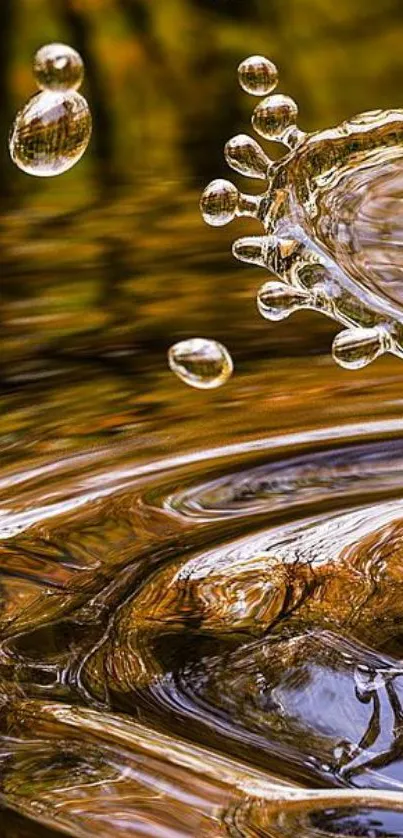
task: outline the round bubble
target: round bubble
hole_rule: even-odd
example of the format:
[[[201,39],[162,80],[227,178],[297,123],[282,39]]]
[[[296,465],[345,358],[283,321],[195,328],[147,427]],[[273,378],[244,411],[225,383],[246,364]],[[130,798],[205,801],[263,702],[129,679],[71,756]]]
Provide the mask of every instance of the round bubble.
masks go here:
[[[290,128],[295,127],[298,114],[298,108],[294,100],[287,96],[280,94],[276,94],[268,97],[258,104],[252,116],[252,123],[255,130],[266,139],[281,140],[286,136]]]
[[[44,46],[38,50],[34,57],[33,68],[35,78],[38,85],[42,90],[59,91],[72,91],[78,89],[83,81],[84,71],[84,66],[81,57],[78,52],[69,46],[58,43],[53,43]]]
[[[200,205],[201,210],[204,221],[212,226],[222,226],[227,224],[235,218],[239,199],[239,194],[238,190],[231,182],[224,179],[216,179],[209,184],[204,191],[201,198]]]
[[[273,63],[263,56],[255,55],[244,60],[238,67],[238,76],[241,87],[250,94],[258,96],[264,96],[273,91],[278,84],[278,72],[277,68]]]

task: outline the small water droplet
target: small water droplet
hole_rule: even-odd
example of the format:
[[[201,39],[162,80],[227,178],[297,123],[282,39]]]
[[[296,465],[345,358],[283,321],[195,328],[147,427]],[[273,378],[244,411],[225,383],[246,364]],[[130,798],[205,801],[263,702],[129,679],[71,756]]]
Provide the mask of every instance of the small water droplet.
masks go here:
[[[291,287],[284,283],[275,281],[268,281],[259,290],[257,298],[257,303],[260,314],[266,319],[274,321],[278,321],[284,319],[298,309],[307,305],[310,300],[309,294]]]
[[[262,179],[267,178],[268,169],[270,165],[270,161],[261,147],[255,140],[247,135],[240,134],[228,141],[225,147],[225,155],[227,163],[236,171],[246,176]]]
[[[278,82],[278,72],[277,68],[273,63],[263,56],[255,55],[244,60],[238,67],[238,76],[241,87],[250,94],[258,96],[264,96],[274,90]]]
[[[238,205],[239,193],[236,187],[230,182],[224,179],[218,179],[213,181],[207,186],[202,195],[200,203],[201,210],[204,221],[212,226],[222,226],[227,224],[235,218],[236,212]]]
[[[254,111],[252,118],[252,124],[257,133],[267,139],[281,141],[285,141],[290,130],[295,128],[298,112],[298,107],[294,100],[287,96],[280,94],[276,94],[266,98],[258,104]]]
[[[252,237],[244,237],[235,241],[232,250],[234,256],[239,260],[248,263],[254,264],[263,267],[267,264],[267,254],[271,242],[269,237],[260,237],[254,236]]]
[[[184,383],[199,389],[210,389],[218,387],[225,383],[231,375],[233,370],[233,364],[232,359],[228,351],[223,345],[216,341],[203,338],[194,338],[177,343],[171,347],[168,354],[168,361],[171,369]]]
[[[385,339],[383,331],[376,328],[358,328],[345,329],[336,336],[333,342],[332,353],[334,360],[341,366],[347,369],[355,370],[364,367],[373,361],[386,350]]]
[[[62,174],[76,164],[86,150],[91,134],[91,116],[87,101],[77,92],[60,93],[45,91],[34,95],[18,113],[12,127],[9,144],[11,158],[20,169],[31,175],[46,177]]]
[[[72,91],[78,89],[83,80],[84,72],[84,67],[82,59],[78,52],[69,46],[58,43],[52,43],[44,46],[38,50],[34,57],[33,68],[35,78],[38,85],[41,89],[53,91]]]

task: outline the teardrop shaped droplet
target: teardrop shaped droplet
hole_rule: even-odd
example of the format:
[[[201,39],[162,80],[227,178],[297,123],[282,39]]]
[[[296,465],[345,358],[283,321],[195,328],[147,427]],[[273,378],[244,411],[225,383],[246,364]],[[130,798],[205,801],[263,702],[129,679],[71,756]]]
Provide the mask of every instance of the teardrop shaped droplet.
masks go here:
[[[291,287],[284,283],[275,281],[269,281],[260,288],[257,298],[257,303],[260,314],[266,319],[277,321],[284,319],[300,308],[306,306],[310,299],[309,294]]]
[[[43,177],[60,175],[75,165],[84,153],[90,140],[92,123],[88,102],[77,92],[55,92],[45,91],[34,95],[18,113],[12,127],[9,144],[11,158],[18,167],[28,174]]]
[[[267,139],[278,141],[284,141],[291,128],[295,128],[298,114],[298,107],[294,100],[287,96],[280,94],[276,94],[266,98],[257,105],[252,116],[252,124],[257,133]]]
[[[232,248],[233,255],[240,261],[257,265],[263,267],[267,265],[267,253],[272,241],[269,236],[252,236],[250,237],[243,237],[235,241]]]
[[[332,349],[332,354],[335,361],[344,368],[352,370],[356,370],[364,367],[385,352],[387,348],[384,331],[376,328],[358,328],[343,329],[334,339]]]
[[[277,68],[273,63],[263,56],[255,55],[244,60],[238,67],[238,76],[241,87],[250,94],[258,96],[264,96],[274,90],[278,82],[278,72]]]
[[[236,171],[246,176],[262,179],[266,179],[270,163],[269,159],[259,144],[252,138],[244,134],[240,134],[228,141],[225,147],[225,155],[227,163]]]
[[[78,52],[69,46],[58,43],[53,43],[44,46],[38,50],[34,57],[33,70],[36,81],[38,85],[41,89],[53,91],[72,91],[78,89],[83,81],[84,71],[84,66],[81,57]]]
[[[228,351],[223,345],[216,341],[203,338],[193,338],[178,343],[171,347],[168,354],[168,361],[171,369],[184,383],[199,389],[210,389],[219,387],[226,382],[233,372],[233,364],[232,359]]]
[[[218,179],[213,181],[207,186],[202,195],[200,203],[200,207],[203,218],[206,223],[212,226],[222,226],[231,222],[235,217],[238,205],[239,193],[237,188],[230,182],[224,179]]]

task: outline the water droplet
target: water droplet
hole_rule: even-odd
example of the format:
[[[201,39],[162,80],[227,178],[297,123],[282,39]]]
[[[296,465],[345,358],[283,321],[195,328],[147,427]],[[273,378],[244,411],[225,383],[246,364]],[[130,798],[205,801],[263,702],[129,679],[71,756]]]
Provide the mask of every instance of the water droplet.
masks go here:
[[[252,138],[247,135],[240,134],[228,141],[225,147],[225,155],[227,163],[236,171],[246,176],[262,179],[265,179],[270,165],[270,160],[257,142]]]
[[[284,283],[275,281],[269,281],[260,288],[257,298],[257,303],[260,314],[266,319],[274,321],[278,321],[284,319],[298,309],[307,305],[310,300],[309,294],[291,287]]]
[[[91,134],[91,116],[87,101],[77,92],[60,93],[45,91],[34,95],[18,113],[12,127],[9,146],[12,159],[17,166],[28,174],[44,177],[59,175],[66,171],[76,164],[86,150]]]
[[[212,226],[222,226],[227,224],[232,221],[235,217],[238,204],[239,193],[237,188],[229,181],[222,179],[218,179],[213,181],[207,186],[202,195],[200,205],[203,218],[206,223]]]
[[[270,61],[266,57],[255,55],[244,60],[238,67],[238,76],[241,87],[250,94],[258,96],[264,96],[274,90],[278,82],[278,74],[277,67]]]
[[[347,369],[356,370],[364,367],[373,361],[387,349],[386,342],[386,336],[382,330],[375,328],[364,328],[359,327],[342,330],[334,339],[332,349],[332,354],[335,361],[341,366]]]
[[[280,94],[276,94],[266,98],[258,104],[254,111],[252,118],[252,124],[257,133],[267,139],[285,141],[290,130],[295,128],[298,112],[297,104],[290,97]]]
[[[267,262],[267,254],[270,243],[270,238],[266,236],[259,237],[255,236],[244,237],[235,241],[232,250],[234,256],[239,260],[248,263],[255,264],[262,267],[266,266]]]
[[[69,46],[58,43],[52,43],[44,46],[38,50],[34,58],[33,69],[38,86],[42,89],[53,91],[69,91],[76,90],[81,85],[84,74],[84,67],[82,59],[78,52]]]
[[[264,196],[258,195],[249,195],[240,193],[232,183],[226,180],[220,179],[211,182],[202,195],[200,206],[203,218],[209,224],[213,226],[221,226],[230,223],[235,217],[242,216],[251,217],[257,219],[262,222],[262,211],[264,211]]]
[[[198,389],[210,389],[218,387],[225,383],[231,375],[233,370],[233,364],[232,359],[228,351],[223,345],[216,341],[203,338],[194,338],[177,343],[171,347],[168,354],[168,360],[171,370],[185,383]]]

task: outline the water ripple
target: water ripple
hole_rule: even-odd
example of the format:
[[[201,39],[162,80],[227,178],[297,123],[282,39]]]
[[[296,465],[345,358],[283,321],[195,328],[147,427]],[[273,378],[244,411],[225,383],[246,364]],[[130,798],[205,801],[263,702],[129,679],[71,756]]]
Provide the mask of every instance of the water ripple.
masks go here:
[[[327,838],[335,835],[400,836],[403,813],[402,731],[403,707],[403,578],[401,573],[403,544],[403,441],[396,433],[402,423],[388,424],[389,438],[374,422],[358,440],[355,426],[267,439],[139,464],[118,450],[108,472],[92,455],[79,474],[70,460],[50,473],[20,475],[19,493],[2,488],[8,536],[1,544],[0,759],[2,766],[1,802],[33,820],[79,838],[111,834],[179,838],[186,836],[246,836]]]

